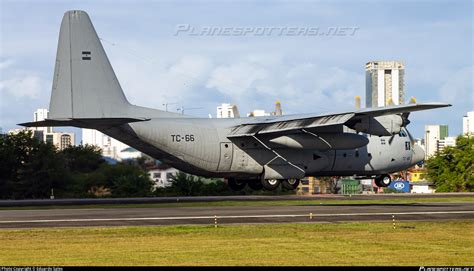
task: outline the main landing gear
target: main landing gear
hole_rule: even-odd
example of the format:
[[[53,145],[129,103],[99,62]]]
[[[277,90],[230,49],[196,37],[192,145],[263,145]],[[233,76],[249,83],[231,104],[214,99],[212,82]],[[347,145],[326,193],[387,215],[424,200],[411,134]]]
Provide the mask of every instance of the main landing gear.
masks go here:
[[[389,175],[385,174],[377,176],[376,176],[375,180],[375,184],[379,187],[388,187],[391,183],[391,177]]]
[[[232,190],[237,191],[243,190],[247,184],[252,190],[261,190],[263,189],[268,191],[272,191],[277,189],[280,185],[284,188],[288,190],[295,190],[298,186],[301,180],[297,179],[282,179],[284,180],[276,179],[250,180],[241,180],[233,178],[229,178],[227,181],[228,185]]]
[[[300,180],[298,179],[285,179],[287,180],[283,180],[281,183],[284,188],[288,190],[294,190],[299,186],[300,182]]]
[[[228,180],[227,178],[227,183],[230,189],[234,191],[239,191],[244,189],[247,184],[247,182],[243,180],[238,180],[234,178],[229,178]]]

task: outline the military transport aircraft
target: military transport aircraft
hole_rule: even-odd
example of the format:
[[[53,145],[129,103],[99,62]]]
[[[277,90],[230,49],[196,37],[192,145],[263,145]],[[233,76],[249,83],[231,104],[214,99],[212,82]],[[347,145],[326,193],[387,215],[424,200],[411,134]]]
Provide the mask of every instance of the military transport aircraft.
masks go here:
[[[300,179],[306,176],[355,176],[375,178],[376,184],[384,188],[391,183],[389,173],[404,170],[423,160],[425,151],[414,143],[406,128],[410,112],[450,106],[446,104],[434,103],[391,106],[336,113],[275,116],[226,119],[201,118],[132,105],[127,100],[124,94],[88,15],[83,11],[67,11],[61,23],[48,120],[20,124],[29,127],[68,126],[96,129],[180,170],[201,176],[226,178],[230,187],[235,190],[242,189],[247,185],[253,189],[273,190],[281,185],[288,189],[296,189]]]

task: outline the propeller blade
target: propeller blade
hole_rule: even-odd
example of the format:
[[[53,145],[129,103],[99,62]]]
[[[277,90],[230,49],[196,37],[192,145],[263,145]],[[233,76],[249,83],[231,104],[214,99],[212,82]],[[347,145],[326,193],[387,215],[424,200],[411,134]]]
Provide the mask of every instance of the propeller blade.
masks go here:
[[[410,114],[410,112],[404,112],[406,113],[402,113],[401,116],[403,120],[403,122],[402,126],[405,127],[409,124],[410,124],[410,120],[408,119]]]
[[[412,147],[414,146],[415,142],[415,140],[411,134],[408,130],[409,129],[405,129],[405,131],[406,131],[412,145]]]

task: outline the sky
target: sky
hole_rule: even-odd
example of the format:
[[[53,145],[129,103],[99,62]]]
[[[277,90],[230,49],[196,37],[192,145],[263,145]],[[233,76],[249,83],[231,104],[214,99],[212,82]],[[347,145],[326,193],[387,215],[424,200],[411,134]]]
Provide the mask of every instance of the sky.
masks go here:
[[[168,103],[168,110],[177,112],[177,108],[184,107],[185,113],[201,117],[216,116],[216,107],[222,103],[236,104],[242,116],[255,109],[273,110],[276,101],[281,101],[284,114],[345,111],[354,109],[354,96],[359,95],[365,105],[365,63],[374,60],[399,60],[405,64],[405,81],[406,101],[413,96],[420,102],[445,102],[454,105],[449,108],[411,113],[409,129],[415,137],[422,137],[425,124],[448,124],[450,136],[462,134],[462,117],[469,111],[474,111],[473,76],[473,1],[210,1],[21,1],[0,0],[0,127],[5,131],[17,127],[17,123],[32,121],[34,111],[38,108],[48,108],[49,104],[60,22],[65,11],[76,9],[85,10],[91,18],[128,100],[133,104],[161,109]],[[278,29],[272,33],[222,34],[222,29],[247,29],[266,28]],[[289,28],[305,31],[317,29],[319,35],[299,34],[281,30],[281,35],[277,30]],[[219,34],[209,35],[206,29],[214,29]]]

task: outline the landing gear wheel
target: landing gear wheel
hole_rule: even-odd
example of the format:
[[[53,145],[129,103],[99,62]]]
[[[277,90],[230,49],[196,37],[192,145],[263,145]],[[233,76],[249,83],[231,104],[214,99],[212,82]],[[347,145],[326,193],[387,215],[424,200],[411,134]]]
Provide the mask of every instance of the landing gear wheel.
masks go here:
[[[283,188],[290,190],[295,190],[298,186],[300,182],[300,180],[298,179],[286,179],[288,180],[283,180],[281,183]]]
[[[276,179],[263,179],[261,182],[262,185],[265,190],[273,191],[274,190],[278,188],[280,184],[280,180]]]
[[[375,184],[379,187],[388,187],[391,183],[391,177],[388,175],[380,175],[375,178]]]
[[[257,190],[255,191],[261,190],[263,189],[263,185],[262,185],[261,181],[257,180],[249,180],[247,184],[248,184],[248,186],[253,190]]]
[[[237,180],[233,178],[228,178],[227,181],[229,188],[234,191],[239,191],[245,188],[245,187],[247,183],[245,181],[241,180]]]

